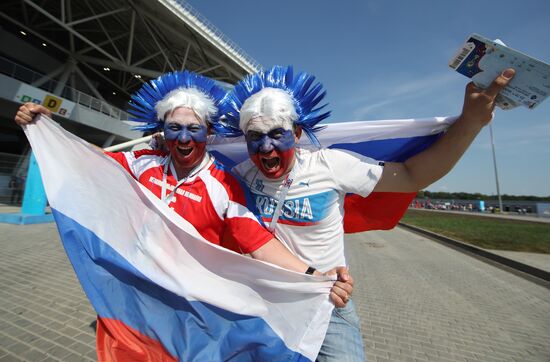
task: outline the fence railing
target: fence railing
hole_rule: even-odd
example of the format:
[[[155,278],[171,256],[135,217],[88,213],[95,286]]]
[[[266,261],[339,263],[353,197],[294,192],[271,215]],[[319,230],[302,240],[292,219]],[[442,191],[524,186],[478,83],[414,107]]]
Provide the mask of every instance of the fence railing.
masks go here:
[[[32,86],[37,80],[46,80],[35,87],[53,94],[59,83],[58,81],[49,78],[45,79],[45,75],[34,71],[3,57],[0,56],[0,72],[15,79],[19,80]],[[62,90],[59,96],[82,106],[102,113],[118,120],[128,120],[129,115],[124,111],[111,105],[104,101],[65,85]]]
[[[199,26],[200,28],[211,36],[217,38],[233,55],[249,65],[254,71],[258,71],[262,68],[260,64],[249,55],[233,41],[229,38],[220,30],[203,15],[189,4],[182,0],[169,0],[170,2],[179,7],[194,19],[195,24]]]

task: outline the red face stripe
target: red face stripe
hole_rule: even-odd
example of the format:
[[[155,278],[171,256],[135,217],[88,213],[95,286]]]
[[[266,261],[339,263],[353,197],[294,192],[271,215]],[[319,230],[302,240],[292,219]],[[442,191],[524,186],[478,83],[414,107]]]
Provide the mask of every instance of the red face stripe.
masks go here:
[[[282,151],[275,149],[268,153],[258,153],[250,155],[251,159],[258,168],[267,178],[276,179],[281,177],[289,171],[294,159],[295,148],[293,147],[288,150]]]
[[[185,170],[192,169],[200,163],[204,156],[206,152],[206,142],[196,142],[192,140],[186,143],[182,143],[177,140],[171,141],[166,141],[167,146],[170,152],[172,159],[178,168]]]

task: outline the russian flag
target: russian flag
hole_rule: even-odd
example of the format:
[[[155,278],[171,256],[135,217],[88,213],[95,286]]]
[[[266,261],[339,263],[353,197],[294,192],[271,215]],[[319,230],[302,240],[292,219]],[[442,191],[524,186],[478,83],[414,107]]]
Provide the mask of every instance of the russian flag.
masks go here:
[[[83,288],[98,315],[98,354],[100,360],[209,361],[235,360],[252,361],[295,361],[315,359],[324,338],[333,306],[328,297],[333,281],[288,271],[221,248],[204,240],[190,224],[174,212],[130,176],[112,159],[79,138],[67,132],[46,117],[41,116],[36,122],[25,127],[25,131],[37,159],[50,205],[65,249]]]
[[[432,117],[434,118],[351,122],[327,124],[325,128],[316,134],[323,147],[349,150],[379,161],[388,162],[401,162],[422,151],[436,141],[458,117]],[[346,233],[352,233],[373,230],[386,230],[395,227],[416,195],[416,193],[400,193],[374,192],[365,198],[352,194],[346,196],[345,203],[344,229]],[[243,137],[231,139],[216,137],[210,146],[211,151],[215,154],[217,158],[230,165],[244,161],[248,156],[246,152],[246,145]],[[300,139],[299,147],[314,148],[308,138],[304,136]]]

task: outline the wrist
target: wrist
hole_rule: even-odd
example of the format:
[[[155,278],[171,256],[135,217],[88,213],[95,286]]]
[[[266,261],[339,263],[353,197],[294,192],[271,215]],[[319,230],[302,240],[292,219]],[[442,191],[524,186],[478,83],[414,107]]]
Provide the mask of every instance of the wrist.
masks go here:
[[[484,126],[488,125],[489,121],[485,121],[479,118],[474,116],[470,116],[462,114],[459,118],[456,123],[460,125],[462,132],[476,134],[480,132]]]
[[[312,275],[320,275],[320,273],[313,267],[309,266],[307,270],[306,269],[305,274]]]
[[[460,115],[459,120],[467,124],[470,128],[479,130],[488,124],[494,117],[494,112],[485,109],[481,111],[475,112],[467,111],[469,112],[464,112]]]

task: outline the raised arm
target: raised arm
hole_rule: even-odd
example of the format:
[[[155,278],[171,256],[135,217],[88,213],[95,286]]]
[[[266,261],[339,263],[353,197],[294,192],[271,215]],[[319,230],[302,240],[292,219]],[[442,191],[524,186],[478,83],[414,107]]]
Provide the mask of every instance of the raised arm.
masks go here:
[[[492,82],[488,88],[482,89],[471,83],[467,84],[462,113],[456,122],[449,128],[445,134],[434,143],[431,147],[401,163],[395,163],[389,162],[385,164],[384,170],[381,178],[374,190],[389,192],[414,192],[424,188],[446,175],[454,166],[470,145],[482,128],[492,120],[496,97],[506,86],[516,73],[513,69],[507,69]]]

